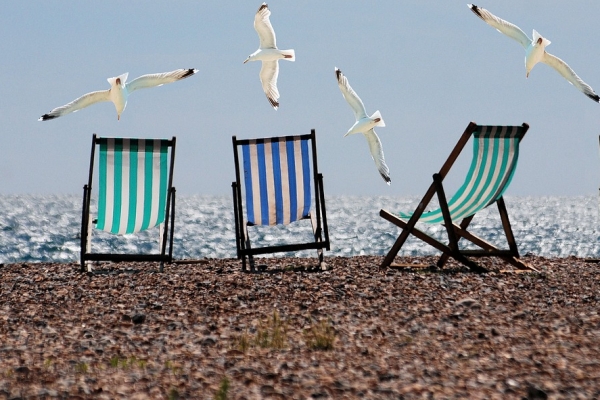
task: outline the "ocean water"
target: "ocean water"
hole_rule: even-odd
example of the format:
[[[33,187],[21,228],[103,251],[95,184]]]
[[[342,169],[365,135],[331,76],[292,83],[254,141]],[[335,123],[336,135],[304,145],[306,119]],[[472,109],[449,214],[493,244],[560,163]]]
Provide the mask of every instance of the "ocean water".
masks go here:
[[[35,262],[75,262],[79,260],[82,198],[74,195],[1,195],[0,200],[0,263]],[[568,197],[514,197],[506,196],[505,200],[520,253],[554,257],[600,257],[600,227],[598,198],[594,196]],[[328,256],[385,255],[399,233],[399,229],[379,216],[379,209],[384,208],[390,211],[412,211],[420,199],[416,197],[376,197],[330,196],[326,198],[331,247]],[[235,258],[235,238],[232,199],[227,196],[180,196],[177,201],[173,255],[177,259],[218,258]],[[156,252],[158,248],[158,231],[154,229],[135,235],[115,236],[94,230],[92,246],[94,252]],[[255,245],[284,243],[288,239],[311,237],[311,229],[308,220],[286,227],[252,227],[250,235]],[[497,208],[492,206],[476,215],[469,230],[500,247],[506,248]],[[425,255],[438,254],[436,250],[411,237],[399,255]],[[443,237],[443,226],[418,225],[438,239]],[[314,250],[280,255],[314,256]]]

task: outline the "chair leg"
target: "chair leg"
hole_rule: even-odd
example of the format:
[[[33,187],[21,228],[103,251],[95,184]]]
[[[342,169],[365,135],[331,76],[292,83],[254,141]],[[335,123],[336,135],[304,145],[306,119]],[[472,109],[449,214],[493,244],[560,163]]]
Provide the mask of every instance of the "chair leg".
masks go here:
[[[382,268],[389,267],[407,239],[412,232],[416,225],[416,224],[430,202],[435,193],[436,188],[433,182],[424,196],[421,200],[412,216],[408,221],[397,239],[385,258],[380,267]],[[379,215],[385,218],[386,210],[381,210]]]
[[[248,228],[247,225],[244,227],[245,231],[245,246],[246,250],[250,250],[251,248],[251,243],[248,232]],[[250,266],[250,270],[251,272],[255,272],[255,263],[254,258],[252,254],[248,254],[248,262]],[[243,270],[246,271],[245,255],[243,258]]]
[[[438,200],[440,208],[442,212],[449,241],[449,246],[453,252],[458,252],[458,241],[457,236],[453,228],[452,222],[443,186],[442,179],[441,175],[436,173],[433,177],[434,184],[436,188],[436,192],[438,196]]]
[[[91,251],[92,228],[94,221],[91,221],[90,218],[91,217],[88,213],[87,233],[86,248],[86,254],[89,254]],[[85,266],[87,270],[87,272],[92,272],[92,265],[91,261],[85,261]]]
[[[445,253],[441,255],[436,264],[438,268],[443,268],[450,255]],[[475,215],[462,219],[460,226],[462,230],[466,230],[470,224],[474,216]],[[457,245],[461,237],[459,236],[458,235],[457,241]]]
[[[310,215],[310,219],[315,240],[315,242],[322,242],[321,235],[321,231],[319,227],[318,228],[318,223],[312,212]],[[322,247],[317,250],[317,255],[319,264],[319,268],[323,271],[327,270],[327,266],[324,260],[324,253]]]
[[[497,204],[501,219],[502,223],[511,253],[513,253],[514,257],[519,258],[519,253],[509,219],[508,214],[503,197],[501,197],[497,200]]]

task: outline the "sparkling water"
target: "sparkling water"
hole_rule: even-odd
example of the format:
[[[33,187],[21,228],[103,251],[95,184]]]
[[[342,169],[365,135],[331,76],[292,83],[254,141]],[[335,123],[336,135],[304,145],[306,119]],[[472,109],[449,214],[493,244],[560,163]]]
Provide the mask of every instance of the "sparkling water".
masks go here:
[[[0,263],[31,262],[74,262],[79,261],[82,200],[80,196],[70,195],[0,195]],[[521,254],[531,254],[552,257],[600,257],[600,234],[598,214],[598,199],[594,196],[568,197],[509,197],[505,199],[514,234]],[[328,196],[326,200],[331,246],[328,256],[385,255],[399,234],[399,229],[379,216],[379,210],[383,208],[392,212],[414,210],[419,201],[418,197],[378,197]],[[232,199],[227,196],[180,196],[177,200],[173,255],[176,259],[231,258],[236,256]],[[157,228],[133,235],[117,236],[93,230],[92,251],[97,252],[158,252],[158,232]],[[289,240],[311,240],[310,221],[301,221],[286,227],[250,227],[251,240],[258,246],[262,244],[282,244]],[[497,208],[493,205],[475,216],[469,228],[472,232],[501,248],[507,248]],[[409,238],[399,255],[426,255],[439,254],[436,250],[414,238]],[[419,228],[425,230],[435,238],[442,239],[445,227],[439,225],[419,224]],[[297,253],[279,254],[279,256],[313,256],[314,251],[303,251]]]

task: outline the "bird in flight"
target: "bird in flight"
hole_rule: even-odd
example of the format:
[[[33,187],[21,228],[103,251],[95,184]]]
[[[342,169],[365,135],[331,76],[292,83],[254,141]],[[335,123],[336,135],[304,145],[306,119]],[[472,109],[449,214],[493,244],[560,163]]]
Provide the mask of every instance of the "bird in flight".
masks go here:
[[[381,142],[374,130],[374,126],[384,127],[385,124],[378,109],[371,117],[367,116],[366,110],[362,101],[350,85],[347,78],[343,74],[336,66],[335,71],[338,84],[343,96],[353,110],[355,116],[356,122],[348,131],[344,136],[345,137],[351,134],[362,133],[366,138],[369,146],[370,152],[380,174],[386,183],[390,185],[391,179],[389,175],[389,169],[385,162],[384,155]]]
[[[520,43],[525,48],[526,54],[525,60],[526,72],[527,78],[534,66],[539,62],[546,64],[553,68],[565,78],[570,83],[587,96],[596,102],[600,102],[600,98],[589,85],[584,82],[563,60],[545,51],[545,49],[551,42],[547,39],[543,37],[535,30],[533,30],[533,40],[528,37],[519,27],[494,15],[488,11],[473,4],[467,4],[471,11],[484,21],[504,34]]]
[[[261,61],[262,65],[259,76],[264,91],[269,102],[276,111],[279,106],[278,100],[280,96],[277,87],[277,81],[279,70],[278,59],[284,59],[290,61],[295,61],[295,52],[293,49],[285,50],[279,50],[276,45],[276,38],[275,33],[269,19],[271,12],[266,3],[262,3],[255,16],[254,23],[254,27],[259,37],[260,42],[259,49],[250,55],[244,62],[244,64],[249,61]]]
[[[67,104],[56,108],[48,113],[41,116],[37,121],[44,121],[51,120],[100,102],[113,102],[116,108],[118,121],[126,106],[129,95],[136,90],[158,86],[183,79],[193,75],[199,70],[195,69],[179,69],[169,72],[143,75],[135,79],[130,82],[126,82],[128,73],[107,79],[110,85],[110,89],[87,93]]]

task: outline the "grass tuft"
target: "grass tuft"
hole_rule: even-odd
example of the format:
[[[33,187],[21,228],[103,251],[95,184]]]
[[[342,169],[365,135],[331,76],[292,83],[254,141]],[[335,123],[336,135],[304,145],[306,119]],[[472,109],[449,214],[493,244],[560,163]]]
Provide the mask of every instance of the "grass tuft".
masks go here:
[[[322,319],[319,323],[312,325],[309,329],[305,330],[304,335],[307,346],[311,349],[316,350],[332,350],[336,336],[335,331],[333,327],[330,322]]]
[[[277,310],[274,310],[272,318],[267,319],[266,323],[259,325],[254,342],[256,346],[263,348],[284,349],[287,343],[286,325],[284,321],[281,319]]]
[[[216,393],[214,397],[214,400],[226,400],[228,397],[228,392],[230,385],[230,383],[227,377],[225,375],[221,381],[219,389]]]
[[[79,374],[87,374],[89,370],[89,368],[88,364],[84,362],[81,362],[75,365],[75,372]]]
[[[254,336],[251,335],[246,331],[235,340],[235,348],[245,353],[249,348],[254,347],[277,349],[284,349],[287,345],[287,326],[286,322],[282,320],[277,310],[275,310],[271,318],[267,318],[267,321],[260,323]]]
[[[170,400],[176,400],[180,398],[180,395],[177,389],[173,387],[169,390],[167,397]]]

